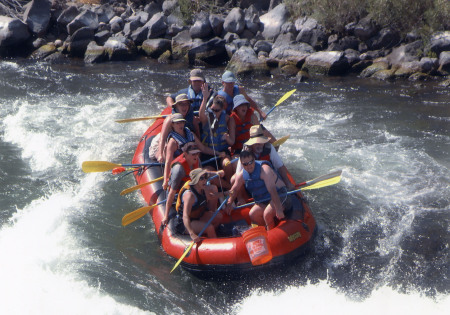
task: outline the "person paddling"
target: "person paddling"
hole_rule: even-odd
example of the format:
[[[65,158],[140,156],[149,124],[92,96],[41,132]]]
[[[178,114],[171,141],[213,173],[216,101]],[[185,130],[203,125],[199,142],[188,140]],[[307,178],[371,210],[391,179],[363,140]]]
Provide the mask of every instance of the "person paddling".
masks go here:
[[[207,171],[198,168],[191,171],[189,175],[191,179],[181,189],[178,196],[176,207],[178,214],[176,228],[177,232],[183,234],[189,234],[191,238],[195,243],[201,241],[197,234],[205,227],[205,225],[213,215],[218,205],[218,188],[214,185],[206,185],[207,179]],[[210,225],[205,228],[205,233],[209,238],[213,238],[217,237],[215,229],[220,223],[222,219],[222,214],[218,213]]]
[[[276,217],[280,220],[285,217],[284,210],[292,208],[291,195],[287,195],[287,190],[285,184],[272,168],[269,161],[256,161],[255,157],[252,152],[243,150],[240,155],[240,160],[243,166],[243,170],[236,174],[235,180],[233,185],[229,192],[230,197],[227,202],[227,210],[229,214],[232,209],[232,205],[243,185],[252,196],[256,204],[251,209],[249,215],[253,223],[264,226],[269,230],[276,226],[274,219]]]
[[[295,189],[289,178],[287,169],[278,153],[271,143],[268,137],[266,137],[263,129],[261,125],[255,125],[250,128],[250,138],[246,141],[244,146],[246,150],[251,151],[255,156],[257,160],[270,161],[275,170],[277,170],[283,181],[286,185],[289,190]],[[236,173],[242,170],[242,165],[239,160],[236,169]]]

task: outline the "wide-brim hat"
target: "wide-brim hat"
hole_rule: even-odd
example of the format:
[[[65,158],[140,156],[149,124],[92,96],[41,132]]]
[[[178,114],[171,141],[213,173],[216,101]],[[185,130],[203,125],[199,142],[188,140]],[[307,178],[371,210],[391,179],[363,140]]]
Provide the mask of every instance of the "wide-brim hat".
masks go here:
[[[270,139],[269,138],[264,136],[264,133],[262,128],[261,125],[255,125],[250,128],[250,138],[246,143],[245,141],[245,145],[250,146],[254,144],[264,144],[268,142],[269,142]]]
[[[189,175],[191,179],[189,185],[194,186],[192,185],[196,185],[199,181],[200,177],[207,172],[207,171],[200,168],[197,168],[193,170],[189,173]]]
[[[202,70],[200,69],[193,69],[192,71],[191,69],[189,80],[193,81],[200,80],[204,82],[206,81]]]
[[[173,123],[178,122],[186,122],[186,121],[181,113],[174,113],[173,115],[172,113],[171,120]]]
[[[192,102],[191,98],[190,100],[187,94],[182,93],[182,94],[177,95],[175,99],[175,103],[172,105],[173,107],[180,103],[185,101],[189,101],[191,104]]]
[[[237,94],[233,99],[233,110],[240,106],[241,105],[245,104],[249,104],[249,101],[241,94]]]

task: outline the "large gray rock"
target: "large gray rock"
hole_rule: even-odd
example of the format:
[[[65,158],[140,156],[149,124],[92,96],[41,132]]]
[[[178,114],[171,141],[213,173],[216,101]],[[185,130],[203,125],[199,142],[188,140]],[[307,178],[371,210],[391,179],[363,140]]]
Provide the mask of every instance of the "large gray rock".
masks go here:
[[[76,16],[74,20],[67,25],[67,31],[69,35],[71,35],[75,33],[78,29],[86,27],[90,28],[93,31],[95,31],[99,25],[98,18],[97,14],[96,14],[89,10],[85,10],[77,16]]]
[[[91,41],[88,45],[84,56],[84,62],[92,64],[93,63],[97,63],[104,62],[107,58],[105,51],[105,47],[97,45],[95,41]]]
[[[72,33],[74,34],[67,39],[67,51],[71,57],[83,57],[89,43],[94,40],[94,30],[89,27],[83,27]]]
[[[289,43],[284,45],[278,46],[273,48],[268,57],[279,60],[289,60],[299,65],[303,64],[307,57],[314,53],[315,51],[311,46],[305,43]]]
[[[148,28],[148,39],[156,38],[165,35],[166,32],[168,28],[166,21],[166,18],[163,13],[157,13],[143,26]]]
[[[263,15],[260,18],[261,23],[264,25],[264,29],[262,33],[265,39],[273,39],[277,37],[281,32],[281,28],[284,23],[286,23],[289,17],[289,13],[287,8],[284,4],[280,4],[274,8],[274,9]]]
[[[359,44],[359,39],[354,36],[346,36],[342,38],[341,38],[336,41],[329,43],[328,50],[333,51],[344,51],[348,49],[358,50]]]
[[[103,22],[104,23],[109,23],[110,20],[116,15],[113,8],[109,5],[101,5],[103,6],[95,7],[94,6],[93,11],[96,15],[97,13],[99,23]]]
[[[216,14],[210,14],[209,17],[209,21],[212,28],[213,32],[215,36],[221,36],[223,32],[224,28],[223,27],[225,19],[221,16]]]
[[[67,31],[67,25],[70,23],[81,13],[79,9],[75,6],[69,6],[69,7],[62,11],[62,12],[57,19],[57,23],[60,29],[65,31],[66,33]]]
[[[228,64],[227,69],[239,75],[240,74],[258,73],[259,74],[269,74],[270,70],[267,64],[264,59],[259,59],[255,52],[252,48],[247,46],[242,46],[239,50],[235,52]]]
[[[50,0],[33,0],[27,7],[24,13],[23,20],[28,26],[31,31],[39,36],[44,35],[48,28],[51,16],[50,7],[51,9],[51,4]]]
[[[224,65],[228,58],[227,53],[225,47],[225,40],[218,37],[212,39],[207,41],[194,41],[194,44],[188,52],[188,60],[191,65],[195,64],[199,61],[209,64],[214,65]]]
[[[386,61],[377,61],[366,68],[360,73],[360,77],[361,77],[365,78],[370,77],[376,73],[376,72],[389,69],[389,63]]]
[[[419,52],[423,51],[423,45],[422,41],[418,41],[408,44],[402,45],[393,49],[391,53],[386,57],[389,62],[392,66],[400,65],[402,63],[415,61],[419,61],[420,56]]]
[[[367,41],[368,48],[371,50],[388,49],[393,47],[397,45],[400,41],[401,40],[399,32],[390,28],[383,28],[378,34],[371,38]]]
[[[110,61],[122,61],[135,60],[137,53],[137,49],[133,41],[127,38],[123,37],[112,37],[107,40],[104,46],[106,55]]]
[[[363,41],[367,40],[374,36],[375,36],[379,29],[375,22],[369,17],[366,17],[362,19],[354,26],[353,31],[354,35]]]
[[[166,51],[171,49],[171,41],[168,39],[149,39],[144,41],[141,47],[142,51],[148,56],[152,58],[158,58]]]
[[[245,27],[245,15],[243,10],[239,8],[233,8],[227,16],[224,21],[223,27],[224,27],[225,32],[240,34],[244,31]]]
[[[50,44],[46,44],[40,47],[31,54],[30,57],[31,59],[40,60],[41,60],[52,54],[56,52],[57,50],[56,46],[52,43],[48,43]]]
[[[184,30],[172,38],[172,58],[175,59],[180,59],[188,53],[193,44],[192,38],[190,37],[189,32],[188,30]]]
[[[17,48],[20,49],[29,38],[30,38],[30,34],[27,25],[20,20],[16,18],[12,18],[4,16],[0,16],[0,54],[2,51],[7,54],[14,53]]]
[[[440,53],[439,60],[439,71],[443,74],[448,75],[450,72],[450,51],[444,51]]]
[[[255,10],[248,9],[245,15],[245,23],[246,29],[250,31],[253,35],[257,33],[258,31],[262,30],[263,26],[259,18],[259,16],[257,13],[253,12]]]
[[[203,14],[197,18],[197,19],[190,29],[190,34],[191,38],[195,39],[196,38],[206,38],[211,36],[213,32],[209,19],[209,15]]]
[[[431,51],[436,53],[439,57],[439,54],[443,51],[450,51],[450,31],[445,31],[443,32],[439,32],[432,35],[430,42],[430,47]]]
[[[342,75],[346,74],[350,67],[347,59],[345,56],[344,52],[334,51],[323,51],[314,53],[307,57],[303,66],[302,69],[306,71],[310,74],[338,75]]]

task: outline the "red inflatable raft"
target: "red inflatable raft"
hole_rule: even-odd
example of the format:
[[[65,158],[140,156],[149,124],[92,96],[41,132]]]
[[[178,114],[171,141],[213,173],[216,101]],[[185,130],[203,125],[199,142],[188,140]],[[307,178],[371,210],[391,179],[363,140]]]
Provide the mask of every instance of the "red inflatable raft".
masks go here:
[[[245,244],[244,237],[248,243],[248,233],[239,233],[251,227],[248,215],[251,206],[243,209],[234,210],[230,216],[224,215],[223,223],[217,231],[218,238],[213,239],[203,238],[201,242],[193,246],[191,251],[181,263],[181,267],[201,278],[214,278],[247,275],[252,272],[264,270],[291,262],[301,256],[311,243],[316,230],[316,222],[308,205],[303,198],[299,198],[297,207],[285,215],[288,219],[282,221],[265,235],[265,245],[271,252],[271,257],[260,261],[251,260],[249,244]],[[165,228],[160,224],[164,215],[165,203],[155,207],[150,212],[160,241],[165,252],[170,256],[178,260],[192,241],[189,235],[181,235],[176,233],[171,220]],[[155,162],[149,158],[148,152],[152,140],[160,131],[164,120],[160,118],[151,125],[141,138],[132,161],[133,164],[150,163]],[[166,194],[162,187],[162,181],[157,181],[156,183],[142,187],[141,191],[146,203],[152,205],[166,199]],[[152,166],[134,175],[139,185],[150,181],[163,175],[163,166]],[[170,113],[171,108],[166,108],[161,115]],[[175,209],[171,209],[171,215],[176,215]],[[263,264],[256,265],[254,264],[264,262]]]

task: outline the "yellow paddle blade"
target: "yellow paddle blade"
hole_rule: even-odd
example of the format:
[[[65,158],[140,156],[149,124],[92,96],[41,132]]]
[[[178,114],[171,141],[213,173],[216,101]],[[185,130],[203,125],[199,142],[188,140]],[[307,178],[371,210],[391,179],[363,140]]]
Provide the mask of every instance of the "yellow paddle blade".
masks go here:
[[[288,138],[289,140],[290,135],[285,135],[287,136],[284,136],[272,143],[273,146],[275,147],[279,146],[283,144],[287,141]]]
[[[187,248],[183,254],[179,259],[170,272],[171,273],[177,268],[182,261],[192,248],[194,244],[194,241],[192,241],[188,248]]]
[[[85,173],[96,172],[102,172],[111,170],[116,167],[120,167],[123,165],[104,161],[84,161],[82,164],[82,169]]]
[[[146,214],[156,206],[156,203],[155,205],[143,207],[136,210],[125,215],[122,219],[122,225],[125,226],[137,220],[142,217]]]
[[[133,118],[123,119],[115,120],[115,122],[120,123],[125,123],[139,121],[145,120],[156,119],[164,117],[165,116],[157,115],[156,116],[152,116],[144,117]]]
[[[151,181],[141,184],[133,186],[129,188],[123,190],[120,194],[120,195],[124,195],[128,193],[132,192],[141,188],[147,185],[153,184],[154,183],[158,181],[163,179],[164,178],[163,176],[158,178],[157,178]]]
[[[282,97],[278,100],[278,102],[273,106],[275,107],[282,103],[283,102],[293,94],[296,90],[297,89],[294,89],[288,92]]]
[[[340,175],[324,180],[320,181],[312,185],[301,188],[301,190],[309,190],[316,189],[332,185],[339,183],[341,179],[341,175],[339,174]]]

